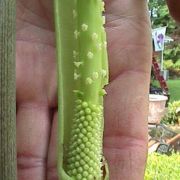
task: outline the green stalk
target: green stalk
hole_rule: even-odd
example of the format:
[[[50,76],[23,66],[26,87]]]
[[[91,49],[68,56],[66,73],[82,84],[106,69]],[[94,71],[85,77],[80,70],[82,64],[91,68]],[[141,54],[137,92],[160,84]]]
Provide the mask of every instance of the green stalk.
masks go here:
[[[95,179],[98,180],[103,179],[103,166],[102,162],[103,158],[102,142],[104,125],[103,112],[103,96],[105,93],[104,87],[108,82],[108,68],[106,44],[106,34],[103,26],[104,20],[102,16],[103,7],[104,3],[100,0],[55,0],[55,17],[56,31],[57,47],[58,69],[58,81],[59,87],[58,91],[59,111],[58,119],[59,123],[58,128],[58,170],[60,179],[65,180],[82,179],[91,180]]]
[[[0,180],[17,180],[16,167],[16,114],[15,91],[16,86],[15,85],[15,16],[16,2],[13,0],[0,0]]]

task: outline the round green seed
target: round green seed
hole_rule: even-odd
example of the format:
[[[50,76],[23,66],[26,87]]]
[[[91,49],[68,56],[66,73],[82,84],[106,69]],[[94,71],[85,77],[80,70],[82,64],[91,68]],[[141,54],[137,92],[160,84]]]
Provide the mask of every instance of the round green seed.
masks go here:
[[[85,120],[85,116],[81,116],[80,119],[82,121],[84,121]]]
[[[85,113],[82,109],[79,113],[80,116],[81,114],[81,116],[85,114]]]
[[[101,111],[99,107],[95,107],[97,108],[93,110],[97,113],[101,113],[99,112]]]
[[[72,164],[71,163],[69,167],[71,171],[72,170],[75,168],[75,167],[73,163]]]
[[[76,155],[76,151],[74,149],[72,152],[72,156]]]
[[[79,134],[80,133],[80,129],[78,128],[76,129],[75,130],[75,134]]]
[[[91,158],[95,157],[95,154],[92,150],[91,152],[90,150],[89,155]],[[93,161],[92,160],[92,162],[93,162]]]
[[[85,111],[85,113],[88,114],[86,115],[91,114],[91,109],[90,108],[86,108]]]
[[[75,167],[77,168],[81,165],[80,164],[77,160],[75,163]]]
[[[83,174],[84,177],[87,177],[88,176],[88,172],[86,171],[84,171]]]
[[[73,138],[76,139],[77,138],[77,134],[74,134],[72,140]]]
[[[81,104],[82,102],[83,101],[79,99],[77,100],[76,101],[77,104]]]
[[[82,158],[78,155],[76,155],[75,159],[78,161]]]
[[[87,131],[84,127],[82,130],[83,135],[84,134],[88,133],[87,132]]]
[[[92,111],[96,111],[97,106],[93,104],[91,104],[89,105]]]
[[[87,108],[88,107],[88,103],[84,101],[82,104],[83,109],[84,108]]]
[[[75,169],[73,169],[72,172],[73,175],[76,175],[77,174],[77,170]]]
[[[86,147],[91,147],[92,145],[88,140],[86,143]]]
[[[80,152],[81,159],[82,158],[83,158],[87,155],[83,152]]]
[[[83,128],[83,124],[81,123],[77,126],[81,129]]]
[[[83,166],[85,163],[85,161],[81,159],[80,162],[81,165]]]
[[[87,134],[88,139],[89,138],[93,137],[92,136],[92,135],[89,131]]]
[[[84,136],[81,132],[79,135],[79,138],[83,138]]]
[[[89,173],[91,174],[94,170],[91,166],[88,170]]]
[[[75,111],[76,109],[76,112],[82,109],[81,105],[77,105],[79,106],[76,106]]]
[[[97,114],[94,112],[92,112],[91,116],[92,114],[92,117],[97,117]]]
[[[82,149],[86,148],[85,147],[85,145],[84,144],[80,144],[79,148],[80,147]]]
[[[81,167],[79,167],[77,171],[79,172],[77,173],[82,173],[83,172],[83,168]]]
[[[74,119],[74,123],[76,123],[72,126],[76,127],[77,127],[77,126],[80,121],[80,117],[78,117]]]
[[[87,155],[90,151],[89,148],[86,147],[84,150],[84,151]],[[86,156],[85,155],[85,157],[86,157]]]
[[[84,121],[83,124],[86,128],[87,127],[89,123],[86,121]]]
[[[99,123],[99,120],[96,116],[95,118],[94,116],[93,121],[97,123],[98,121]]]
[[[72,171],[70,170],[66,173],[71,176],[72,175]]]
[[[88,170],[89,168],[90,167],[86,164],[83,166],[84,170]]]
[[[89,122],[90,121],[92,120],[92,116],[91,115],[87,115],[86,118]]]
[[[89,174],[88,177],[89,180],[96,179],[92,176],[94,175]]]
[[[87,126],[87,128],[86,128],[88,132],[92,132],[92,130],[91,126]]]
[[[88,140],[88,138],[84,136],[83,139],[82,137],[83,142],[87,142]]]
[[[81,139],[77,139],[77,143],[80,144],[82,143],[82,140]]]
[[[93,129],[95,123],[93,122],[95,121],[90,121],[89,124]]]
[[[78,146],[76,149],[77,154],[78,153],[82,152],[81,151],[81,150]]]
[[[76,180],[81,180],[82,179],[82,175],[81,174],[77,174],[76,178],[78,179]]]
[[[84,159],[88,164],[89,161],[91,159],[87,156],[85,156]]]
[[[74,122],[75,119],[80,117],[79,112],[79,110],[75,109],[75,111],[73,112],[75,112],[73,120]]]

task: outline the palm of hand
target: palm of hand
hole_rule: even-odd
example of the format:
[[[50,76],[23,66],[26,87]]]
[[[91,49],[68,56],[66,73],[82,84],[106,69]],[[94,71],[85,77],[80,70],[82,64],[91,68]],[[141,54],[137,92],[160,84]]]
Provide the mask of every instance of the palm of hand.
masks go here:
[[[143,172],[146,150],[146,122],[147,106],[148,83],[150,67],[150,58],[151,52],[149,34],[149,26],[147,18],[145,14],[145,3],[140,2],[135,4],[129,1],[117,0],[107,1],[107,27],[110,65],[110,78],[111,82],[107,88],[108,94],[105,104],[109,104],[105,108],[106,125],[105,129],[104,146],[104,150],[110,165],[111,175],[111,179],[126,179],[130,178],[127,172],[135,168],[135,172],[132,172],[133,176],[138,178],[143,176]],[[17,79],[17,137],[18,159],[18,175],[19,179],[31,179],[42,180],[46,177],[51,180],[56,177],[56,172],[54,168],[56,166],[55,147],[57,104],[57,95],[55,49],[54,31],[52,19],[52,2],[48,0],[42,1],[33,1],[19,0],[17,3]],[[138,128],[137,122],[142,125]]]

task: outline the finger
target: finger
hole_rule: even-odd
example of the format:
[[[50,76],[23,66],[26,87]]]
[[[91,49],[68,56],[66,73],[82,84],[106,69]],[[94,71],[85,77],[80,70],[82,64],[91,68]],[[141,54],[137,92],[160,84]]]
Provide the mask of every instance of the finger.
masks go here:
[[[168,6],[171,14],[176,21],[180,22],[180,9],[179,11],[180,5],[180,1],[178,0],[167,0]]]
[[[130,180],[143,179],[146,157],[147,147],[147,124],[148,102],[149,81],[150,77],[151,57],[151,43],[149,19],[148,20],[146,1],[129,1],[115,0],[113,1],[106,1],[107,18],[108,47],[110,63],[110,77],[111,81],[107,89],[108,94],[105,103],[105,125],[104,148],[105,155],[108,161],[110,169],[110,179],[123,179]]]
[[[149,25],[150,23],[147,11],[146,1],[136,1],[127,0],[129,1],[115,0],[106,0],[106,27],[108,42],[108,50],[110,70],[110,81],[116,77],[121,73],[128,70],[147,71],[149,72],[149,66],[150,60],[149,60],[151,53],[151,43],[150,30]]]
[[[58,122],[58,113],[56,109],[55,111],[52,124],[50,140],[48,152],[48,156],[47,169],[47,180],[58,180],[57,169],[57,130],[58,124],[57,126]]]
[[[147,146],[147,116],[148,104],[147,93],[148,91],[147,78],[145,74],[136,72],[128,72],[119,77],[108,86],[107,91],[107,95],[105,103],[105,124],[104,147],[105,156],[107,159],[109,164],[110,170],[110,179],[115,179],[138,180],[143,179],[146,158]]]
[[[44,180],[46,176],[46,163],[47,149],[49,140],[50,122],[50,116],[48,106],[44,105],[41,105],[37,103],[24,103],[18,105],[17,114],[17,153],[18,175],[18,179],[21,180],[33,180],[31,179],[40,180]]]

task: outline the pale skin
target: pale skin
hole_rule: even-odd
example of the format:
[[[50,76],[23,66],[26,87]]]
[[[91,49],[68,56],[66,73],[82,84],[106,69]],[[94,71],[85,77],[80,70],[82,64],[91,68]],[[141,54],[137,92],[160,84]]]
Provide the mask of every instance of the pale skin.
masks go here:
[[[105,99],[105,122],[104,145],[104,152],[110,168],[110,180],[116,180],[124,179],[129,180],[143,180],[147,153],[147,128],[148,98],[152,50],[151,47],[150,24],[145,0],[131,1],[133,0],[106,0],[106,10],[107,19],[106,28],[108,40],[108,46],[110,70],[110,82],[106,89],[108,94]],[[57,155],[56,151],[57,133],[57,88],[56,69],[55,44],[55,37],[53,21],[53,4],[51,0],[17,0],[17,35],[16,48],[17,96],[17,146],[18,168],[18,179],[21,180],[53,180],[57,179]]]

